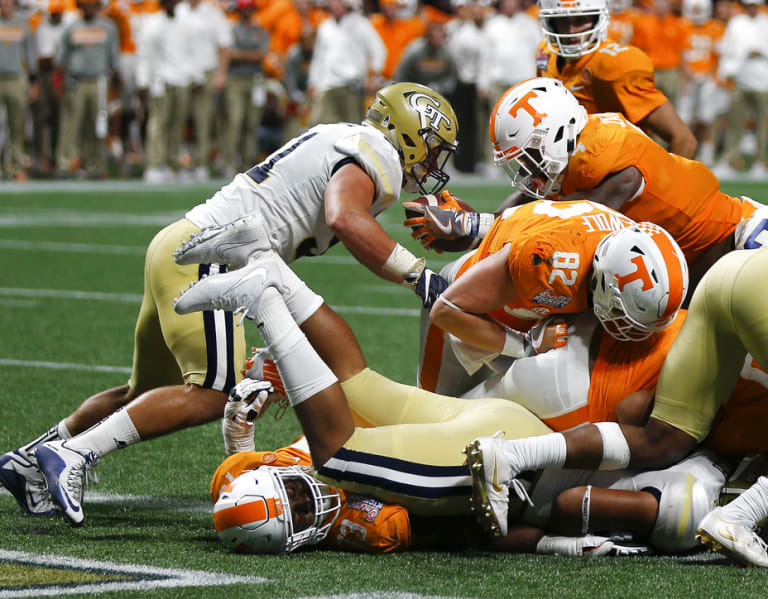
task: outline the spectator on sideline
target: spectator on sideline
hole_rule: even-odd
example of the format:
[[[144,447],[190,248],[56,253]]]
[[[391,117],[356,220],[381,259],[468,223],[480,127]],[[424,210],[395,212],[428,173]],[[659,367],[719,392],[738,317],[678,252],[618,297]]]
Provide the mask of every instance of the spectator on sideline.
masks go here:
[[[750,174],[751,178],[762,179],[768,176],[766,165],[768,158],[768,133],[766,121],[768,117],[768,15],[761,11],[762,0],[742,0],[745,12],[732,17],[727,25],[721,44],[721,59],[719,67],[719,75],[731,90],[731,101],[728,116],[724,147],[720,162],[714,170],[719,177],[735,176],[735,169],[742,171],[744,164],[739,152],[748,111],[753,114],[757,150]]]
[[[608,24],[607,37],[612,40],[624,45],[631,45],[634,32],[634,22],[638,15],[637,11],[632,5],[632,0],[611,0],[609,3],[610,14],[610,19]]]
[[[119,59],[118,35],[114,24],[111,20],[99,15],[100,0],[78,0],[78,6],[83,16],[67,28],[63,36],[56,62],[61,69],[65,88],[60,127],[57,166],[61,176],[71,175],[79,162],[92,178],[104,178],[106,174],[105,140],[108,126],[107,99],[107,88],[111,75],[117,71]]]
[[[232,44],[232,35],[230,26],[222,10],[214,2],[199,0],[184,0],[177,6],[178,18],[183,22],[185,32],[191,40],[190,53],[186,59],[190,64],[192,79],[190,88],[189,109],[194,125],[195,142],[194,151],[194,179],[198,181],[207,181],[210,175],[210,160],[213,110],[217,94],[223,91],[226,82],[230,48]]]
[[[146,17],[140,32],[137,47],[137,87],[148,117],[144,180],[151,183],[168,182],[175,178],[174,172],[180,168],[182,133],[188,111],[189,87],[192,77],[191,66],[188,60],[193,42],[186,33],[184,24],[175,11],[178,0],[161,0],[162,10]]]
[[[487,115],[482,112],[479,100],[477,84],[481,74],[483,54],[485,47],[485,39],[483,35],[483,27],[485,20],[485,6],[477,0],[455,0],[456,18],[449,23],[446,29],[448,37],[448,49],[453,54],[457,67],[457,82],[452,101],[458,119],[462,126],[458,147],[454,160],[454,165],[458,171],[469,173],[473,172],[480,157],[484,154],[478,151],[485,138]]]
[[[313,108],[310,120],[311,124],[341,122],[358,123],[363,119],[365,94],[371,92],[379,85],[386,58],[386,47],[368,19],[358,11],[359,0],[329,0],[328,5],[331,17],[322,22],[318,29],[309,75],[309,95],[313,102]]]
[[[227,178],[233,177],[236,171],[247,169],[258,161],[257,135],[265,100],[265,95],[262,71],[262,61],[269,48],[270,38],[269,33],[252,20],[255,7],[254,0],[237,0],[236,10],[238,18],[232,29],[232,43],[226,87],[227,126],[226,147],[224,151],[225,174]]]
[[[521,9],[520,0],[500,0],[498,13],[486,20],[484,30],[487,46],[481,70],[481,77],[478,83],[479,93],[485,104],[481,113],[489,114],[491,108],[498,98],[510,87],[522,81],[536,76],[536,50],[542,35],[539,23]],[[502,174],[493,164],[490,139],[486,134],[485,147],[485,160],[488,176],[497,177]]]
[[[35,39],[29,28],[26,17],[16,13],[15,0],[0,0],[0,107],[5,107],[8,133],[9,155],[9,168],[8,175],[18,182],[27,180],[26,166],[27,158],[24,151],[24,144],[26,113],[29,101],[36,101],[39,91],[37,81],[37,60]]]
[[[287,56],[284,66],[283,84],[288,96],[287,116],[284,128],[284,137],[289,138],[294,137],[309,126],[309,118],[311,107],[308,96],[308,83],[309,71],[312,58],[316,35],[316,29],[307,26],[303,31],[299,42],[292,47]]]
[[[424,21],[416,15],[404,17],[399,14],[407,8],[407,2],[403,0],[379,0],[380,12],[370,16],[370,22],[379,34],[387,50],[387,57],[382,73],[383,78],[388,81],[393,80],[405,50],[411,42],[425,35],[427,27]]]
[[[405,82],[409,81],[423,84],[437,91],[447,97],[452,97],[456,86],[457,78],[457,67],[453,56],[446,47],[446,39],[445,26],[441,23],[433,22],[428,25],[426,36],[412,42],[405,52],[395,75],[395,82]]]

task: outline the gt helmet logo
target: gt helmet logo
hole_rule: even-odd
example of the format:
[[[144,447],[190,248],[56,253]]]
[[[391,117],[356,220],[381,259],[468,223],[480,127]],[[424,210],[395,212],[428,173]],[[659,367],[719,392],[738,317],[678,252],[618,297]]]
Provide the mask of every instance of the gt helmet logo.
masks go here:
[[[446,128],[450,127],[450,119],[446,114],[439,110],[439,103],[435,99],[424,93],[414,93],[410,95],[409,102],[410,106],[416,110],[420,116],[422,128],[431,127],[435,130],[439,130],[442,122]],[[423,98],[424,102],[419,103]]]

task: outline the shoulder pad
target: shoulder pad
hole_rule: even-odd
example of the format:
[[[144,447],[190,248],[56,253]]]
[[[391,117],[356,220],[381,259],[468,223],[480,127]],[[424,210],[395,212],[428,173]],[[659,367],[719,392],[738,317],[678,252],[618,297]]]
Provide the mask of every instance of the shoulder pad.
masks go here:
[[[593,70],[594,77],[606,81],[615,81],[630,73],[647,72],[652,75],[654,70],[652,61],[645,52],[635,46],[625,45],[610,41],[605,43],[596,51],[595,59],[590,66]]]

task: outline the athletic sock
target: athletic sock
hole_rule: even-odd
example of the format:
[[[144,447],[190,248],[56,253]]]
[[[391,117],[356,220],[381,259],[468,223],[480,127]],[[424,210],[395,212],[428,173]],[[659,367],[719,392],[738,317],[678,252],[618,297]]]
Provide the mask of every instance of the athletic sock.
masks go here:
[[[292,270],[281,258],[277,262],[279,268],[283,286],[285,290],[283,297],[294,322],[300,326],[322,305],[324,301],[323,297],[311,290]]]
[[[121,449],[136,443],[141,440],[139,435],[126,409],[120,409],[82,433],[73,437],[66,442],[67,448],[86,454],[93,451],[99,459],[117,449]]]
[[[502,444],[502,451],[505,458],[509,461],[511,466],[519,472],[527,470],[538,470],[548,467],[560,467],[564,464],[567,454],[567,448],[564,436],[560,432],[551,434],[521,439],[507,440]]]
[[[761,476],[757,480],[751,487],[734,500],[721,509],[723,516],[730,520],[743,521],[755,525],[768,517],[768,478]]]
[[[263,293],[254,319],[274,358],[285,387],[291,405],[295,406],[337,382],[337,378],[317,354],[293,318],[281,294],[276,289],[270,288]]]

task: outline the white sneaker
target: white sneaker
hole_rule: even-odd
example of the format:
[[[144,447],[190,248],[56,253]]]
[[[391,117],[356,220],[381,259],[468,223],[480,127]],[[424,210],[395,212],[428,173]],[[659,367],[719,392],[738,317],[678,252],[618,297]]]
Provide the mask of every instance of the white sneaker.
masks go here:
[[[92,452],[86,455],[67,447],[64,441],[54,441],[37,446],[36,455],[40,469],[47,482],[48,490],[54,503],[61,509],[64,516],[73,526],[81,526],[84,519],[82,507],[83,486],[85,481],[87,469],[98,461],[96,455]]]
[[[721,162],[714,165],[711,170],[714,175],[720,180],[733,180],[739,177],[739,173],[735,169],[728,164],[723,162]]]
[[[756,160],[750,169],[748,174],[750,179],[760,181],[768,179],[768,168],[762,163]]]
[[[722,507],[717,507],[708,513],[701,521],[696,533],[696,540],[700,543],[710,547],[713,551],[721,551],[741,563],[747,566],[768,567],[768,548],[764,542],[747,522],[727,520],[724,516]]]
[[[206,182],[210,179],[208,168],[204,166],[199,166],[194,169],[193,176],[194,181],[199,182]]]
[[[46,481],[39,469],[36,460],[25,452],[17,449],[6,453],[0,456],[0,482],[11,494],[27,515],[55,515],[55,506],[51,501],[46,486]]]
[[[230,272],[208,276],[194,282],[174,300],[174,308],[177,313],[182,314],[210,310],[221,310],[242,313],[244,317],[253,318],[264,290],[274,286],[279,292],[282,282],[279,267],[273,260],[258,260],[241,269]]]
[[[144,171],[143,180],[145,183],[156,184],[165,183],[167,180],[166,174],[162,168],[149,168]]]
[[[508,531],[509,487],[510,466],[506,462],[501,448],[504,441],[503,432],[499,431],[494,436],[477,438],[468,445],[464,451],[472,480],[472,489],[471,506],[479,523],[485,532],[493,537],[505,537]]]
[[[194,264],[208,264],[212,263],[225,264],[238,268],[247,263],[250,257],[257,252],[271,249],[270,241],[265,227],[255,217],[247,216],[236,220],[226,225],[215,227],[208,227],[193,235],[174,252],[173,257],[176,263],[181,265]]]

